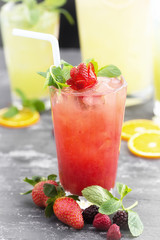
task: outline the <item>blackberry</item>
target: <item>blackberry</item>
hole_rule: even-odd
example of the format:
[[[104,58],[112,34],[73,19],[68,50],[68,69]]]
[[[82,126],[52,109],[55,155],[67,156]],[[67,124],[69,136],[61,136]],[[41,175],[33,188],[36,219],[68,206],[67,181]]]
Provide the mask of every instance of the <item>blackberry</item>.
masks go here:
[[[95,205],[92,205],[90,206],[84,210],[82,214],[83,216],[83,218],[86,224],[87,223],[92,224],[94,219],[95,215],[98,214],[98,209],[100,208]]]
[[[121,227],[121,228],[125,228],[124,229],[128,227],[128,213],[125,211],[117,211],[117,212],[113,217],[113,223],[114,223]]]

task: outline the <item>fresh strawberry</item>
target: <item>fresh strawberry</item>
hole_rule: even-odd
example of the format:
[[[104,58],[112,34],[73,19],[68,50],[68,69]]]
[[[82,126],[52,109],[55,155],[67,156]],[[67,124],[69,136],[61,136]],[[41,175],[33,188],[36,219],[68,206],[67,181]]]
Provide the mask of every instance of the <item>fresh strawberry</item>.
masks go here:
[[[78,67],[73,67],[70,72],[70,74],[71,78],[67,80],[67,84],[70,85],[71,88],[75,90],[81,90],[87,88],[89,88],[93,86],[97,83],[97,77],[95,73],[94,66],[90,61],[87,66],[85,63],[82,63],[77,66]]]
[[[42,207],[46,207],[47,205],[46,200],[47,202],[48,198],[44,193],[43,188],[46,183],[56,186],[58,186],[58,184],[55,180],[57,176],[55,175],[49,175],[48,178],[41,177],[37,176],[32,177],[32,179],[25,178],[24,181],[32,185],[33,187],[33,189],[27,192],[22,194],[22,195],[26,195],[27,194],[32,193],[32,197],[33,201],[37,206]]]
[[[106,231],[109,229],[112,224],[111,220],[108,215],[103,214],[99,213],[97,214],[96,215],[93,222],[93,226],[99,230]]]
[[[37,206],[42,207],[46,207],[47,205],[46,201],[48,200],[48,197],[44,194],[43,189],[44,184],[48,183],[54,185],[54,186],[58,186],[58,185],[55,181],[51,180],[46,180],[48,181],[42,181],[36,184],[33,189],[32,192],[32,197],[33,201]]]
[[[53,209],[54,213],[57,217],[59,220],[68,225],[76,229],[82,229],[84,225],[83,217],[82,215],[82,211],[80,207],[76,201],[72,198],[68,197],[63,197],[56,199],[56,201],[54,202]]]
[[[121,239],[121,235],[120,228],[118,225],[115,224],[111,225],[111,226],[108,231],[107,234],[107,240],[120,240]]]

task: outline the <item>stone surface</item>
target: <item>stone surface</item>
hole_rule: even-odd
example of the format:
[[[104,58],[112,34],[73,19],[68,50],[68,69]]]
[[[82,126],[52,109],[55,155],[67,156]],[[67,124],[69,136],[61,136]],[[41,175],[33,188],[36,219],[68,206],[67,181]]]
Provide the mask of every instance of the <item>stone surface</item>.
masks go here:
[[[59,222],[54,216],[50,219],[44,218],[44,211],[36,207],[31,200],[31,196],[20,196],[19,192],[24,192],[30,189],[22,180],[25,176],[30,177],[34,175],[47,175],[53,173],[58,173],[54,136],[52,134],[52,123],[50,111],[41,115],[41,119],[38,124],[26,129],[9,129],[0,127],[0,240],[30,240],[34,239],[45,240],[72,240],[101,240],[106,239],[106,233],[97,231],[90,225],[86,225],[83,230],[77,231]],[[136,209],[140,216],[144,224],[144,233],[136,239],[139,240],[158,240],[160,235],[160,229],[159,225],[160,219],[160,160],[148,160],[131,155],[127,147],[127,143],[122,140],[119,162],[117,181],[125,183],[134,190],[128,195],[126,205],[129,205],[138,200],[139,204]],[[0,50],[0,108],[7,106],[10,102],[9,82],[7,73],[4,62],[2,50]],[[125,120],[136,118],[144,118],[151,119],[153,115],[152,112],[153,105],[151,100],[145,104],[128,108],[126,109]],[[61,56],[64,60],[69,61],[74,64],[78,64],[80,57],[79,51],[75,50],[61,50]],[[128,240],[133,238],[128,232],[125,232],[122,239]]]

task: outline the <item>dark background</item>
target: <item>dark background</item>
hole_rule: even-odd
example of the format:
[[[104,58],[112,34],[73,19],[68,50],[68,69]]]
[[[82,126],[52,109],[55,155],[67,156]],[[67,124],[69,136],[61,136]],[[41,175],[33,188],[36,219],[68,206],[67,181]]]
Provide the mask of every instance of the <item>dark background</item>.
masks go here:
[[[75,0],[68,0],[66,4],[62,7],[69,11],[73,18],[74,18],[75,22],[75,24],[74,25],[70,25],[66,19],[63,15],[61,15],[60,32],[59,39],[59,43],[61,48],[79,48],[78,30],[77,27],[76,13],[75,6]],[[0,35],[0,46],[2,46],[1,33]],[[4,3],[0,0],[0,1],[0,8]]]

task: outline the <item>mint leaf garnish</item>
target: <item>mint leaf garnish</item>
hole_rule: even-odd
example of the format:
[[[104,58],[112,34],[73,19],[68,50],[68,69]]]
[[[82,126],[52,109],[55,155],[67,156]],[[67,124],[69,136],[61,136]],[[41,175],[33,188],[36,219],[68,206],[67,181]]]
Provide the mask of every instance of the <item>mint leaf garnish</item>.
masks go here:
[[[65,79],[68,80],[71,76],[70,77],[70,72],[72,68],[72,66],[64,66],[62,70],[62,74]]]
[[[105,66],[98,70],[98,76],[104,77],[108,77],[110,78],[115,77],[119,77],[121,74],[121,72],[119,68],[113,65],[108,65],[106,66]]]
[[[61,60],[61,65],[66,66],[74,67],[71,65],[71,64],[63,60]]]
[[[117,181],[116,185],[118,193],[121,195],[121,199],[123,199],[128,193],[132,191],[133,190],[126,185],[118,182]]]
[[[65,67],[63,71],[63,69],[60,68],[62,67],[57,67],[52,65],[50,68],[48,73],[47,74],[46,83],[45,81],[45,86],[53,86],[58,89],[60,90],[65,87],[69,87],[70,86],[66,84],[66,80],[68,80],[64,77],[69,76],[69,71],[68,67]]]
[[[108,200],[114,196],[108,191],[108,190],[96,185],[94,185],[83,189],[82,191],[82,195],[90,202],[98,206],[101,206],[102,203]]]
[[[112,198],[107,201],[102,203],[99,209],[99,212],[103,214],[110,215],[112,214],[121,208],[121,201],[119,200],[117,200],[113,198]]]
[[[19,111],[17,107],[13,106],[12,106],[9,108],[8,109],[3,115],[3,118],[9,118],[13,117],[19,113]]]
[[[98,71],[98,63],[93,59],[95,58],[90,58],[84,61],[87,65],[90,61],[92,64],[93,64],[96,75],[97,75]]]
[[[48,197],[55,197],[57,194],[56,186],[52,185],[54,184],[45,183],[43,187],[44,194]]]
[[[136,237],[140,235],[141,234],[142,234],[144,228],[139,216],[136,212],[129,210],[128,213],[128,223],[131,234]]]
[[[45,78],[47,77],[47,73],[50,71],[48,70],[45,72],[37,72],[38,74]]]

